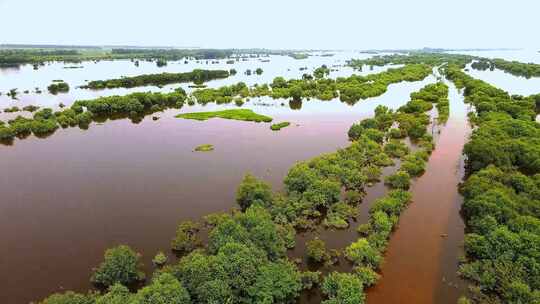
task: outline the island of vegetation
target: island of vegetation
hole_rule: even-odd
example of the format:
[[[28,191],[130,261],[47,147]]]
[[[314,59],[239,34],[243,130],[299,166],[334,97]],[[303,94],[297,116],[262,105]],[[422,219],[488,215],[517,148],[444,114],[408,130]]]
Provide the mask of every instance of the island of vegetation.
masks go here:
[[[297,60],[307,59],[309,56],[308,54],[304,53],[293,53],[289,54],[289,56]]]
[[[201,152],[207,152],[212,151],[214,150],[214,146],[211,144],[203,144],[196,147],[195,147],[194,151]]]
[[[15,67],[24,64],[33,64],[35,69],[46,62],[57,61],[78,63],[82,61],[89,60],[95,61],[100,60],[130,59],[135,60],[154,60],[158,61],[179,60],[186,58],[205,59],[226,58],[233,55],[233,50],[203,49],[185,49],[125,48],[119,48],[107,49],[98,47],[88,48],[90,47],[80,48],[59,46],[54,48],[49,47],[45,48],[38,46],[17,46],[13,48],[0,49],[0,67]]]
[[[54,82],[50,85],[47,88],[50,93],[55,95],[59,93],[59,92],[64,93],[68,92],[70,88],[69,89],[69,85],[66,82],[62,81],[57,81],[55,82]]]
[[[267,116],[258,114],[249,109],[232,109],[228,110],[217,111],[207,112],[196,112],[179,114],[175,117],[180,118],[198,120],[202,121],[207,120],[213,118],[218,118],[236,120],[246,121],[263,122],[271,122],[272,118]]]
[[[283,122],[279,123],[273,124],[270,126],[271,130],[276,131],[282,130],[281,129],[289,126],[290,124],[290,122]]]
[[[156,86],[161,86],[174,83],[193,82],[197,85],[200,85],[204,82],[216,79],[220,79],[229,77],[229,72],[225,70],[206,70],[196,69],[192,71],[184,73],[170,73],[150,74],[146,74],[130,77],[126,77],[115,79],[90,81],[87,85],[81,87],[84,88],[95,89],[114,88],[129,88],[141,86],[147,86],[151,85]]]

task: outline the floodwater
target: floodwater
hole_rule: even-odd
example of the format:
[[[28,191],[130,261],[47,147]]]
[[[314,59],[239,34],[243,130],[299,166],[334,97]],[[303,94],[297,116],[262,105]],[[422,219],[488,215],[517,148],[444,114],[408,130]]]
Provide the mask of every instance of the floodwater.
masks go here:
[[[472,51],[452,51],[447,53],[462,54],[476,56],[494,59],[495,58],[501,58],[507,60],[513,61],[513,60],[522,62],[527,63],[535,63],[540,64],[540,53],[538,49],[516,49],[514,50],[494,50]]]
[[[143,254],[146,273],[152,272],[151,259],[159,249],[168,253],[177,222],[188,219],[197,219],[209,213],[228,210],[233,207],[236,188],[245,173],[250,172],[269,181],[278,190],[287,171],[296,161],[305,160],[347,145],[347,130],[353,122],[373,115],[374,108],[381,103],[395,109],[408,101],[409,94],[436,80],[431,76],[421,82],[391,84],[384,95],[359,102],[353,106],[337,101],[304,101],[300,110],[292,110],[286,100],[252,99],[243,106],[259,113],[272,116],[275,122],[290,121],[293,125],[278,132],[272,132],[267,124],[215,119],[203,122],[173,118],[180,112],[223,109],[236,107],[231,105],[186,106],[180,110],[169,110],[159,114],[160,119],[154,122],[149,116],[136,125],[126,119],[91,125],[89,131],[76,128],[61,129],[46,139],[31,137],[24,140],[16,140],[13,146],[0,146],[0,158],[2,198],[0,202],[0,279],[1,284],[0,303],[25,303],[41,299],[51,293],[66,290],[84,291],[91,287],[89,281],[91,271],[102,259],[104,249],[120,244],[127,244]],[[4,71],[0,83],[7,87],[30,88],[34,85],[28,78],[43,72],[36,80],[36,86],[47,86],[50,79],[60,78],[77,85],[76,77],[67,76],[87,69],[59,69],[55,63],[35,71],[23,66],[19,71],[20,83],[3,83],[8,77]],[[266,82],[289,71],[292,78],[299,73],[297,66],[308,66],[308,71],[324,63],[330,66],[335,62],[342,62],[347,55],[331,57],[311,57],[312,61],[299,61],[284,57],[272,58],[260,80]],[[44,106],[55,105],[62,97],[66,105],[78,98],[127,93],[113,90],[95,91],[73,89],[70,93],[56,96],[23,94],[18,102],[1,96],[4,106],[23,105],[27,99]],[[116,62],[82,63],[100,70],[87,78],[100,79],[130,74],[115,65],[133,64],[128,61]],[[258,77],[242,75],[243,67],[226,65],[236,68],[240,75],[208,83],[213,86],[241,81],[249,82]],[[354,240],[354,234],[341,232],[332,246],[342,247]],[[193,152],[194,147],[201,144],[214,144],[215,151],[207,153]],[[332,76],[351,74],[352,70],[341,67]],[[374,185],[371,201],[380,193],[382,185]],[[250,66],[253,70],[262,63],[253,58]],[[45,75],[46,68],[56,69],[59,74]],[[360,218],[367,215],[368,204],[363,204]],[[270,63],[287,62],[274,68]],[[109,71],[100,65],[113,64]],[[12,114],[1,113],[1,120]],[[176,66],[170,62],[168,69]]]
[[[527,96],[540,93],[540,77],[534,77],[528,78],[521,76],[516,76],[502,70],[496,69],[492,71],[488,69],[483,71],[474,69],[468,65],[466,73],[475,78],[480,79],[488,83],[506,91],[510,94],[515,94]]]
[[[13,106],[37,105],[56,108],[60,102],[69,106],[74,100],[83,99],[92,99],[100,96],[123,95],[140,91],[166,92],[171,91],[178,87],[183,87],[186,91],[190,91],[188,83],[167,85],[160,88],[153,86],[130,88],[121,88],[98,90],[81,89],[79,87],[93,80],[101,80],[146,74],[169,72],[173,73],[188,72],[194,69],[217,69],[228,70],[233,68],[237,70],[237,74],[225,79],[214,80],[206,83],[209,87],[214,87],[233,84],[242,81],[248,85],[270,83],[276,76],[282,76],[286,78],[301,78],[303,73],[311,73],[316,68],[324,64],[335,71],[330,72],[330,77],[348,76],[353,73],[353,69],[346,66],[346,61],[352,58],[365,58],[372,56],[356,52],[333,52],[334,56],[326,57],[319,54],[300,61],[287,56],[273,56],[241,60],[232,64],[226,64],[227,59],[203,61],[189,60],[187,64],[182,60],[168,62],[167,66],[157,67],[155,62],[140,61],[139,67],[129,60],[101,61],[97,62],[87,61],[77,64],[56,62],[47,64],[34,71],[32,65],[25,65],[18,68],[0,69],[0,109]],[[47,88],[54,80],[63,80],[69,84],[70,92],[54,95],[48,93]],[[367,68],[363,71],[355,71],[356,74],[363,75],[381,72],[389,67]],[[258,68],[263,68],[263,75],[252,73],[249,77],[243,73],[248,69],[253,72]],[[13,88],[18,90],[17,100],[12,99],[6,94]],[[42,90],[41,94],[34,93],[36,88]],[[70,69],[72,66],[78,66],[83,68]]]
[[[449,83],[450,115],[448,122],[441,129],[436,142],[436,148],[430,158],[424,175],[414,182],[411,189],[413,196],[411,205],[401,215],[398,228],[391,237],[382,268],[382,277],[376,285],[369,289],[367,302],[371,304],[387,303],[444,304],[456,303],[459,296],[465,292],[465,283],[457,278],[458,258],[462,250],[464,225],[459,213],[462,198],[456,190],[463,177],[463,162],[462,149],[470,132],[470,127],[467,121],[467,107],[463,102],[463,98],[452,83]]]

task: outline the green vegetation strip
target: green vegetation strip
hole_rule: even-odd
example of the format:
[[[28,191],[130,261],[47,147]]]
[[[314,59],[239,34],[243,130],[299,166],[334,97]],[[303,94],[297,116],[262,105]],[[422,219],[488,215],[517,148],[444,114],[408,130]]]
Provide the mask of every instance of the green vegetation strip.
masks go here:
[[[464,89],[465,101],[473,105],[476,111],[469,118],[476,126],[465,148],[467,177],[460,189],[465,199],[462,209],[466,225],[465,248],[465,259],[460,267],[459,274],[471,282],[471,293],[469,299],[462,299],[462,303],[540,303],[540,125],[535,119],[540,101],[540,94],[527,97],[510,95],[506,92],[480,80],[472,78],[462,71],[464,65],[449,65],[443,71],[458,87]]]
[[[527,78],[534,77],[540,77],[540,64],[532,63],[524,63],[516,61],[509,61],[502,59],[493,59],[481,58],[471,64],[471,67],[478,70],[486,70],[488,69],[493,70],[496,68],[504,71],[516,76],[522,76]]]
[[[204,121],[213,118],[219,118],[237,120],[245,121],[264,122],[271,122],[272,118],[267,116],[258,114],[249,109],[230,109],[232,110],[227,110],[208,112],[202,112],[186,113],[180,114],[176,116],[178,118],[191,119]]]
[[[280,122],[282,123],[272,124],[270,127],[270,129],[274,131],[278,131],[282,129],[283,128],[288,127],[290,124],[290,122]]]
[[[207,152],[212,151],[214,150],[214,146],[210,144],[202,144],[204,145],[200,145],[195,148],[194,151],[201,152]]]
[[[196,69],[190,72],[178,73],[145,74],[131,77],[126,77],[114,79],[92,81],[82,88],[96,89],[111,88],[128,88],[152,85],[157,86],[170,84],[174,83],[193,82],[200,85],[202,83],[206,81],[225,78],[229,77],[229,72],[225,70],[206,70]]]

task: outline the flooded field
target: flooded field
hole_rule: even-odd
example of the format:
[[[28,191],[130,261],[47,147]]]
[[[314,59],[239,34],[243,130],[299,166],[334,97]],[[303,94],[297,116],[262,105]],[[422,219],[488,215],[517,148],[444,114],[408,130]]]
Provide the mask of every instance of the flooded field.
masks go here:
[[[153,272],[152,257],[161,249],[171,257],[170,242],[178,222],[189,219],[197,220],[210,213],[234,208],[236,189],[245,173],[249,172],[271,183],[274,190],[282,190],[284,176],[293,164],[349,145],[347,132],[353,123],[372,116],[378,104],[396,110],[407,102],[411,93],[438,80],[434,74],[421,81],[393,83],[383,95],[363,100],[353,105],[338,101],[304,100],[293,105],[286,99],[252,98],[241,107],[274,118],[274,122],[289,121],[292,125],[278,132],[270,131],[270,124],[218,119],[199,121],[174,118],[179,113],[233,109],[236,105],[199,104],[157,113],[158,121],[149,116],[137,124],[125,119],[94,123],[88,131],[77,128],[60,129],[50,137],[15,140],[13,145],[0,145],[0,191],[0,281],[2,285],[0,303],[26,303],[41,299],[54,292],[66,290],[85,291],[92,287],[89,280],[92,268],[100,263],[105,249],[120,244],[127,244],[142,254],[147,276]],[[428,162],[426,173],[414,182],[411,190],[413,202],[401,216],[398,228],[391,237],[381,271],[381,280],[367,292],[367,303],[454,303],[465,290],[465,283],[457,278],[458,258],[462,252],[464,225],[459,213],[462,200],[456,189],[464,174],[462,149],[471,131],[467,118],[468,107],[463,101],[463,95],[453,84],[445,80],[450,88],[450,118],[446,124],[433,129],[436,147]],[[76,100],[146,91],[169,92],[180,86],[191,93],[190,83],[125,89],[90,90],[78,88],[88,81],[162,72],[186,72],[195,69],[237,69],[238,75],[205,83],[212,88],[244,81],[248,85],[270,83],[276,77],[299,78],[325,63],[331,70],[328,78],[379,73],[395,66],[372,67],[357,72],[345,64],[351,58],[367,58],[372,55],[356,52],[332,52],[334,56],[322,56],[320,52],[302,61],[286,56],[254,58],[229,64],[224,61],[175,61],[160,69],[152,62],[141,62],[138,68],[129,60],[85,62],[78,64],[50,63],[36,70],[30,65],[0,70],[0,108],[30,105],[58,108],[59,102],[69,106]],[[357,227],[368,220],[370,205],[388,191],[382,180],[368,188],[356,220],[348,229],[334,231],[320,228],[317,233],[331,249],[342,249],[358,238]],[[468,74],[515,94],[528,95],[540,91],[538,78],[526,79],[497,71],[477,71],[471,68]],[[296,247],[288,253],[290,257],[300,259],[299,268],[311,269],[305,257],[305,241],[312,239],[315,233],[298,233]],[[72,88],[69,93],[53,95],[46,92],[46,87],[55,79],[65,80]],[[303,304],[320,303],[323,295],[315,292],[302,294],[299,302]],[[342,258],[340,263],[324,270],[348,271],[352,266]],[[207,153],[194,153],[194,147],[212,143],[214,151]],[[14,87],[19,90],[18,101],[8,97],[5,93]],[[0,120],[8,121],[21,113],[0,113]],[[264,69],[263,75],[245,75],[244,70]],[[384,169],[384,177],[396,171],[397,165]],[[42,90],[42,94],[32,93],[36,87]],[[522,56],[507,52],[509,58]],[[83,68],[65,68],[76,65]]]

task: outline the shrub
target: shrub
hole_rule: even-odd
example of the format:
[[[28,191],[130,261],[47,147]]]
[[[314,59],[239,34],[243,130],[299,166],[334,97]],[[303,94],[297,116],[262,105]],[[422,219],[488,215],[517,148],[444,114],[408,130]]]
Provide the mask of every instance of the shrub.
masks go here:
[[[143,280],[145,276],[143,272],[140,269],[141,266],[140,261],[140,255],[136,253],[129,247],[125,245],[121,245],[105,251],[104,260],[99,267],[95,269],[91,279],[91,281],[95,284],[106,286],[110,286],[116,283],[120,283],[126,285]]]
[[[271,186],[267,183],[258,179],[254,176],[248,173],[244,177],[237,190],[236,199],[237,202],[242,209],[245,210],[255,203],[261,204],[263,206],[269,206],[272,201],[272,193]]]
[[[186,221],[179,224],[177,228],[175,238],[172,240],[171,245],[172,249],[177,251],[184,252],[189,252],[193,250],[201,244],[200,240],[197,236],[197,232],[200,230],[199,224],[191,221]]]
[[[156,254],[156,255],[152,260],[153,263],[157,266],[162,266],[166,263],[168,259],[166,255],[162,252],[161,251]]]
[[[306,250],[308,258],[316,262],[322,262],[326,261],[329,257],[329,256],[326,249],[326,245],[324,241],[319,239],[320,238],[316,238],[306,243]]]
[[[324,304],[363,304],[365,299],[362,282],[358,276],[352,274],[333,272],[326,276],[322,285],[322,291],[329,299],[322,302]]]
[[[405,190],[409,189],[410,185],[410,176],[407,172],[403,170],[399,170],[394,174],[386,177],[385,180],[385,184],[395,189],[405,189]]]
[[[355,242],[348,246],[345,250],[345,257],[357,265],[369,265],[374,268],[377,268],[382,258],[380,254],[376,249],[372,247],[368,240],[364,238],[360,238]]]

